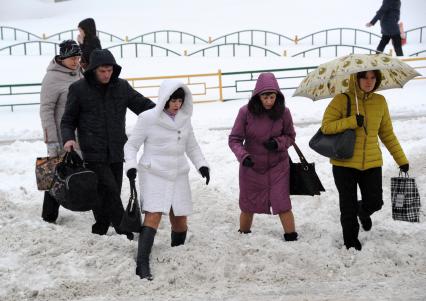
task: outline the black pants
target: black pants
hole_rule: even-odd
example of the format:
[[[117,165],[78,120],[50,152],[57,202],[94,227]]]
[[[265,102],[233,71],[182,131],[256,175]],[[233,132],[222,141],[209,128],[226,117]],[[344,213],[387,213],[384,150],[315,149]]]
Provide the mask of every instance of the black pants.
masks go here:
[[[98,234],[102,235],[106,234],[111,223],[117,232],[124,210],[120,196],[122,187],[123,163],[109,163],[87,162],[86,167],[95,172],[98,178],[98,199],[97,206],[93,210],[94,217],[96,221],[92,228],[92,232]]]
[[[48,191],[45,191],[44,196],[42,211],[42,216],[43,220],[47,221],[52,223],[55,222],[58,216],[59,210],[59,203],[55,200],[53,196],[50,195]]]
[[[357,215],[369,216],[376,211],[380,210],[383,204],[382,195],[382,171],[381,167],[368,169],[363,171],[351,168],[335,166],[333,164],[333,174],[335,182],[339,195],[339,201],[341,216],[340,218],[343,232],[343,236],[345,245],[349,244],[356,238],[358,238],[359,226]],[[358,204],[357,189],[357,185],[359,186],[362,200]]]
[[[382,52],[384,51],[384,49],[391,39],[396,55],[399,56],[403,56],[402,45],[400,33],[396,35],[382,35],[382,37],[377,47],[377,51]]]

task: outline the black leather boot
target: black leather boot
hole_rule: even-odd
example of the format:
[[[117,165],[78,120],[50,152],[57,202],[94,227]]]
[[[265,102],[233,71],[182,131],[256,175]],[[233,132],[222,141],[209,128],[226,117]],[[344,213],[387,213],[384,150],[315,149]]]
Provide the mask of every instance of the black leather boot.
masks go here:
[[[172,230],[171,235],[171,247],[173,247],[177,246],[182,245],[185,243],[186,235],[187,235],[187,231],[181,232],[176,232]]]
[[[149,258],[157,230],[150,227],[144,226],[140,234],[138,244],[137,265],[136,270],[136,274],[142,279],[153,280],[153,278],[150,269],[149,262]]]
[[[348,242],[345,242],[345,246],[347,249],[354,248],[359,251],[360,251],[362,250],[362,246],[359,240],[357,239],[359,238],[355,238]]]

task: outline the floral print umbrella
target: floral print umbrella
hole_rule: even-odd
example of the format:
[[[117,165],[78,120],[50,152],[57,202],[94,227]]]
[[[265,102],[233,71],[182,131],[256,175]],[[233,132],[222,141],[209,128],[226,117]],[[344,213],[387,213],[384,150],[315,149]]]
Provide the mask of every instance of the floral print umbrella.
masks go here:
[[[380,85],[377,90],[382,90],[394,88],[402,88],[404,84],[413,78],[420,75],[415,69],[398,59],[381,53],[382,54],[351,54],[320,65],[318,68],[311,72],[305,77],[296,90],[293,96],[301,96],[309,98],[313,100],[328,98],[347,91],[349,87],[349,81],[350,75],[359,72],[373,70],[380,70],[382,74],[382,80]]]

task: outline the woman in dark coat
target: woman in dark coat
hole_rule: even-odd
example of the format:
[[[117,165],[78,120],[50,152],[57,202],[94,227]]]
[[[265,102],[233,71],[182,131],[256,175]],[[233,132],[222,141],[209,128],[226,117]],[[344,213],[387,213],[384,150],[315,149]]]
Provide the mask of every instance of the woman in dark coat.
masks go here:
[[[283,238],[287,241],[297,240],[289,192],[289,178],[290,172],[289,159],[287,150],[295,141],[295,132],[290,111],[284,104],[284,96],[281,92],[276,79],[272,73],[262,73],[259,77],[249,103],[241,108],[239,112],[229,138],[229,146],[240,162],[239,179],[240,192],[239,203],[241,211],[239,233],[250,233],[254,213],[270,214],[272,209],[272,213],[279,215],[285,233]]]
[[[398,22],[399,22],[400,14],[401,0],[383,0],[382,5],[374,17],[370,22],[365,25],[368,27],[372,27],[379,19],[380,21],[382,37],[376,50],[382,52],[391,39],[395,51],[398,56],[403,56],[401,34]]]
[[[96,25],[94,19],[88,18],[81,21],[78,25],[79,34],[76,40],[79,42],[82,53],[80,64],[83,69],[86,69],[90,62],[90,56],[93,50],[98,49],[102,49],[99,39],[96,34]]]

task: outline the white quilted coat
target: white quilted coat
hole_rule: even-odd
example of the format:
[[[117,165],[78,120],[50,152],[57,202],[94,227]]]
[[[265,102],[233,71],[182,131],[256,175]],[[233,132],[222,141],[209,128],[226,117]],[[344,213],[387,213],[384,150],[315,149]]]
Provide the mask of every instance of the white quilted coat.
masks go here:
[[[144,112],[139,115],[137,123],[124,147],[125,157],[125,172],[131,168],[137,168],[140,187],[140,194],[141,207],[143,211],[168,213],[172,207],[176,216],[185,216],[192,213],[192,207],[191,193],[188,176],[190,168],[185,153],[198,170],[202,166],[208,166],[194,135],[191,123],[191,117],[193,109],[192,95],[187,86],[176,80],[167,80],[162,83],[159,92],[159,97],[155,108]],[[163,111],[165,105],[171,94],[181,87],[185,92],[185,101],[173,120]],[[142,145],[144,146],[141,158],[137,164],[137,154]]]

